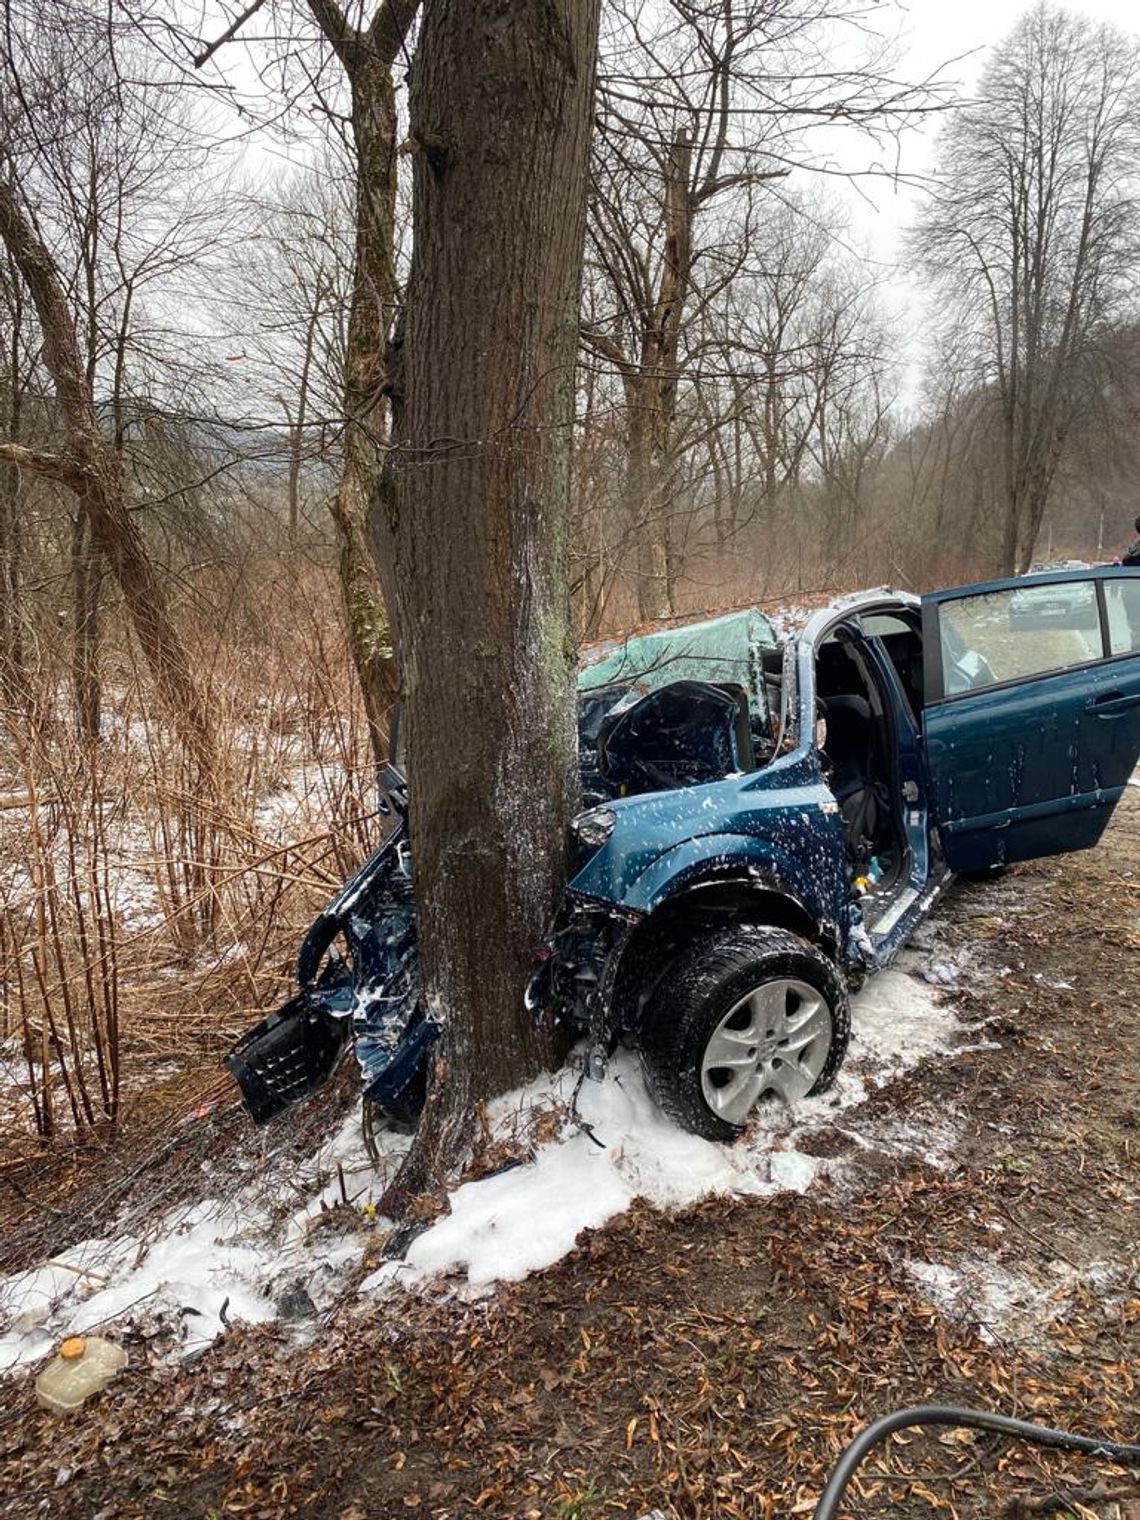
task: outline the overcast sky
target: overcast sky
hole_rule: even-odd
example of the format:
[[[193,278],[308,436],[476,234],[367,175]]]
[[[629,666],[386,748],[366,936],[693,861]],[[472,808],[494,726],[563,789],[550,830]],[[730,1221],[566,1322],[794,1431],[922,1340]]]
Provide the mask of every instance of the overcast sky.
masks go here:
[[[905,404],[912,400],[920,368],[921,294],[897,267],[903,230],[912,218],[920,192],[908,179],[928,174],[932,168],[937,115],[924,130],[907,133],[899,147],[898,167],[905,179],[896,185],[882,179],[860,178],[850,191],[839,191],[844,181],[827,181],[850,207],[853,242],[882,280],[886,304],[900,319],[908,320],[912,335],[907,347],[909,361],[901,398]],[[914,82],[939,72],[968,96],[977,81],[989,50],[1006,36],[1032,0],[887,0],[883,7],[883,31],[898,30],[901,53],[897,75]],[[1140,0],[1080,0],[1064,8],[1119,26],[1124,31],[1140,33]],[[856,151],[861,168],[868,154],[848,139],[836,168],[854,167]]]

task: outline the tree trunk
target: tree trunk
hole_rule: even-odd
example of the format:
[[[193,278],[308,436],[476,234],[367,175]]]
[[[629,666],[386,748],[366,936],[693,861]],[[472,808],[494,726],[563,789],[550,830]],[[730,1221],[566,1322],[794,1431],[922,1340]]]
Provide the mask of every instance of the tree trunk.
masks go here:
[[[22,549],[21,514],[23,506],[20,473],[16,465],[0,464],[0,673],[7,677],[23,669],[23,639],[19,617]]]
[[[1016,494],[1009,492],[1007,496],[1005,513],[1003,521],[999,564],[997,568],[999,576],[1008,577],[1015,573],[1019,538],[1020,503]]]
[[[651,523],[645,522],[638,540],[638,618],[640,623],[670,616],[672,611],[670,565],[666,542],[660,530]]]
[[[387,758],[391,712],[399,694],[398,667],[394,657],[388,617],[380,590],[376,564],[367,529],[367,498],[362,495],[366,479],[370,472],[359,458],[350,471],[347,461],[338,492],[329,507],[340,538],[339,574],[342,602],[353,660],[364,702],[374,757],[378,765]]]
[[[26,490],[23,473],[15,463],[0,463],[0,701],[14,709],[31,710],[31,695],[26,666],[26,643],[22,615],[22,595]],[[5,292],[5,316],[8,326],[3,383],[6,399],[3,435],[19,443],[23,432],[24,400],[28,378],[23,346],[25,338],[25,294],[15,266],[9,254],[2,275]]]
[[[71,567],[73,616],[72,672],[76,729],[79,736],[86,744],[97,743],[100,737],[101,711],[101,684],[98,649],[99,633],[99,598],[101,577],[98,556],[93,546],[90,525],[85,514],[78,511],[72,522]]]
[[[352,654],[363,694],[374,755],[379,764],[387,757],[389,717],[398,689],[387,616],[367,532],[368,503],[375,492],[388,433],[388,407],[384,381],[384,354],[399,295],[394,266],[395,180],[397,118],[390,68],[382,63],[370,63],[353,70],[353,126],[358,176],[355,280],[347,334],[345,386],[346,429],[341,480],[331,512],[340,537],[340,584]]]
[[[21,473],[16,465],[0,463],[0,692],[6,703],[16,704],[16,693],[24,691],[25,683],[23,631],[20,618],[22,569],[24,491]],[[8,435],[14,439],[20,436],[20,375],[14,362],[8,379],[11,389],[8,410]]]
[[[668,615],[670,610],[665,548],[651,442],[652,381],[641,373],[625,378],[626,431],[626,467],[624,489],[625,513],[632,539],[634,553],[638,621],[643,622]]]
[[[442,1178],[465,1144],[475,1104],[530,1077],[549,1059],[550,1047],[523,1010],[522,993],[564,881],[564,830],[575,787],[575,733],[567,565],[569,473],[586,178],[599,0],[427,0],[409,100],[414,162],[414,249],[407,304],[394,488],[380,495],[374,516],[404,681],[416,898],[425,1007],[444,1026],[432,1088],[413,1152],[393,1198]]]
[[[366,31],[355,30],[334,0],[309,0],[311,10],[344,66],[349,81],[357,189],[353,287],[346,341],[344,388],[345,427],[341,479],[329,509],[340,538],[340,589],[352,657],[363,695],[374,755],[378,764],[387,758],[389,718],[399,687],[387,615],[367,524],[369,505],[378,488],[389,431],[389,408],[384,356],[400,299],[395,265],[396,166],[398,117],[391,71],[417,8],[414,0],[383,0]]]
[[[642,336],[641,372],[637,389],[641,416],[636,424],[645,437],[645,455],[642,515],[645,542],[640,551],[639,612],[642,618],[671,615],[674,610],[674,585],[679,568],[671,541],[670,519],[675,511],[673,429],[675,420],[682,323],[690,285],[694,204],[690,188],[692,146],[687,130],[681,129],[674,136],[665,166],[664,199],[664,246],[661,276],[655,303]]]
[[[297,548],[300,519],[300,490],[308,406],[309,381],[316,335],[321,317],[322,281],[318,274],[312,309],[307,325],[299,380],[295,420],[290,418],[290,446],[288,485],[288,541],[291,551]]]

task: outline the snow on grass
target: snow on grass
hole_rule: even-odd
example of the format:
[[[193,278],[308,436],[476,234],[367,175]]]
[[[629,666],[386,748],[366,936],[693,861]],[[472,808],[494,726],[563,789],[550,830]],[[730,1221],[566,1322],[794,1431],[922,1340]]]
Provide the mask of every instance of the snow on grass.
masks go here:
[[[955,1017],[936,990],[908,970],[906,961],[872,978],[853,1002],[853,1035],[847,1062],[832,1090],[795,1106],[765,1105],[736,1145],[718,1145],[682,1131],[650,1100],[636,1055],[619,1051],[603,1082],[582,1082],[575,1115],[570,1110],[577,1073],[568,1067],[492,1104],[489,1117],[496,1140],[514,1141],[529,1160],[454,1190],[449,1212],[411,1243],[404,1262],[387,1264],[363,1283],[366,1292],[395,1281],[417,1283],[444,1275],[475,1292],[549,1266],[571,1251],[581,1230],[601,1227],[640,1197],[663,1209],[683,1208],[711,1195],[761,1196],[809,1189],[837,1166],[801,1149],[798,1142],[864,1101],[869,1085],[881,1085],[926,1058],[954,1053]],[[369,1239],[369,1217],[408,1141],[399,1135],[380,1135],[382,1166],[372,1167],[356,1112],[301,1166],[284,1155],[259,1163],[252,1135],[246,1184],[235,1189],[232,1174],[206,1173],[204,1199],[156,1218],[145,1232],[108,1230],[32,1270],[0,1281],[0,1371],[40,1359],[66,1334],[135,1323],[164,1329],[179,1356],[208,1344],[232,1321],[258,1322],[277,1317],[283,1292],[300,1288],[321,1312],[343,1296],[346,1276],[359,1265]],[[548,1139],[528,1150],[536,1116],[553,1115]]]
[[[174,1336],[176,1356],[184,1356],[209,1344],[232,1322],[256,1323],[277,1318],[279,1296],[288,1289],[302,1287],[320,1312],[342,1297],[344,1273],[358,1264],[366,1244],[367,1205],[374,1204],[408,1142],[406,1136],[379,1136],[385,1168],[375,1169],[365,1150],[357,1111],[300,1167],[280,1159],[240,1190],[230,1186],[189,1206],[172,1209],[153,1221],[145,1232],[91,1239],[61,1251],[50,1262],[0,1280],[0,1373],[43,1358],[66,1336],[108,1326],[112,1335],[129,1323],[160,1325]],[[291,1210],[280,1202],[292,1196],[298,1200]]]
[[[1038,1349],[1043,1345],[1042,1331],[1065,1314],[1070,1295],[1083,1286],[1104,1290],[1115,1276],[1110,1269],[1094,1266],[1081,1271],[1061,1261],[1050,1261],[1034,1275],[1004,1267],[994,1258],[979,1253],[949,1265],[918,1260],[907,1261],[905,1271],[932,1304],[947,1316],[972,1325],[981,1340],[991,1345],[1000,1341]]]

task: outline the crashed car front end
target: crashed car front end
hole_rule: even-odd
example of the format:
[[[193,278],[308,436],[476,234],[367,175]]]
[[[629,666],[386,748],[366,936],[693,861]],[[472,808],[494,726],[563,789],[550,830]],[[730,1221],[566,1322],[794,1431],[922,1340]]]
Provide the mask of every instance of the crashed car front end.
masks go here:
[[[361,1071],[363,1095],[392,1122],[413,1124],[423,1101],[428,1053],[441,1031],[422,1009],[405,797],[401,786],[390,795],[395,822],[383,844],[312,923],[298,954],[296,995],[238,1040],[225,1061],[256,1124],[266,1124],[328,1081],[351,1043]],[[535,1015],[549,1014],[578,1034],[590,1035],[591,1066],[598,1071],[611,1042],[607,1022],[614,976],[629,936],[645,915],[576,893],[571,886],[537,956],[538,968],[526,992],[526,1004]],[[603,843],[588,832],[579,842],[586,858]]]
[[[583,800],[594,804],[570,822],[572,859],[568,886],[545,941],[535,949],[538,968],[527,992],[527,1005],[588,1040],[591,1073],[599,1074],[625,1024],[615,1008],[615,986],[627,947],[650,909],[626,900],[631,885],[656,860],[714,823],[694,794],[727,777],[742,779],[754,770],[754,744],[771,740],[761,652],[778,654],[775,637],[759,614],[746,611],[688,630],[667,630],[634,640],[579,677],[579,752]],[[364,1095],[393,1121],[412,1123],[424,1098],[428,1051],[441,1032],[421,1003],[405,782],[391,765],[380,778],[389,825],[384,843],[313,922],[298,957],[296,995],[239,1041],[226,1060],[254,1120],[264,1124],[325,1083],[351,1043],[361,1068]]]
[[[534,1015],[549,1014],[576,1034],[588,1035],[588,1071],[593,1078],[601,1075],[612,1044],[611,1014],[615,979],[630,938],[645,915],[624,909],[616,904],[584,897],[570,888],[539,952],[540,965],[526,992],[526,1006]]]
[[[244,1035],[225,1061],[241,1090],[245,1105],[256,1123],[265,1124],[328,1081],[351,1042],[361,1070],[364,1095],[397,1122],[412,1123],[422,1102],[426,1056],[440,1029],[419,1007],[419,970],[407,824],[407,800],[402,777],[391,767],[382,780],[389,829],[383,843],[314,921],[302,944],[297,961],[298,992],[285,1005]]]

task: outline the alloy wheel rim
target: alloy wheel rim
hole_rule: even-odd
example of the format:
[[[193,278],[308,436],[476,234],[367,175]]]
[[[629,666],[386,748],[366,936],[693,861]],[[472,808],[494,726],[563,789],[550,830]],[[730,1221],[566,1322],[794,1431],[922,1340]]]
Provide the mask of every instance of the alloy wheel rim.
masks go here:
[[[781,978],[764,982],[741,997],[716,1025],[703,1051],[700,1073],[703,1098],[714,1114],[732,1124],[741,1124],[760,1098],[771,1095],[791,1104],[807,1094],[822,1074],[832,1042],[832,1017],[827,1001],[817,988],[795,978]]]

